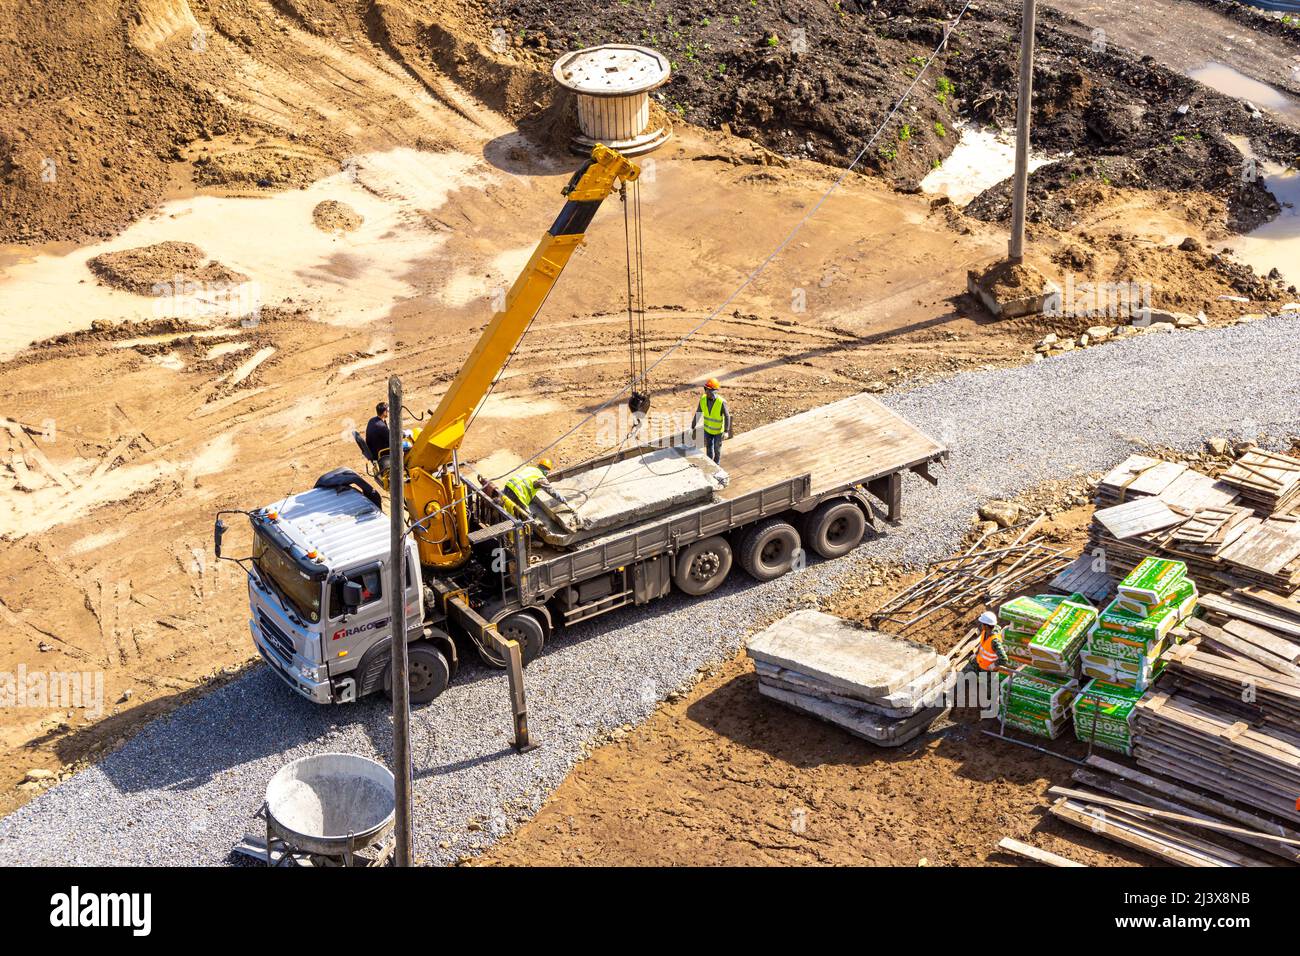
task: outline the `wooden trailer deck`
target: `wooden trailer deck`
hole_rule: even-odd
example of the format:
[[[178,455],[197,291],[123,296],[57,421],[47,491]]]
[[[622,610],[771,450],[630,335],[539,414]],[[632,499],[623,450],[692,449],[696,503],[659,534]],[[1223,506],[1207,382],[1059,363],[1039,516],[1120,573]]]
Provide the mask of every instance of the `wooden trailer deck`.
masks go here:
[[[868,394],[862,393],[743,433],[723,444],[722,464],[732,481],[717,497],[728,501],[795,476],[810,474],[813,496],[914,468],[921,469],[925,464],[946,456],[946,448]]]

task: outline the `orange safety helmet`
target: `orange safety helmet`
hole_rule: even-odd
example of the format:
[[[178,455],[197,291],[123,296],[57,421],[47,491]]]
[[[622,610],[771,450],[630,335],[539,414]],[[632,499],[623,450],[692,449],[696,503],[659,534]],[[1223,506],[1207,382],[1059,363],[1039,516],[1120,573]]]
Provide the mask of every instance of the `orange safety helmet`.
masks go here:
[[[538,467],[546,472],[554,469],[554,465],[551,459],[547,458],[543,458],[538,461]]]
[[[709,378],[705,384],[705,388],[715,390],[720,389],[720,382],[715,378]]]

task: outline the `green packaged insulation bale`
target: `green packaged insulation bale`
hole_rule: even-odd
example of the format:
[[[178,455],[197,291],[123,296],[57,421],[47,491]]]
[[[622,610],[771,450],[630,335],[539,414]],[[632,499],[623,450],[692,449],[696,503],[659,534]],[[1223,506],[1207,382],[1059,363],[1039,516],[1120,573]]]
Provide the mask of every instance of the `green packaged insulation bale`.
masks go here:
[[[1119,659],[1137,660],[1143,657],[1156,657],[1170,645],[1173,630],[1163,637],[1153,640],[1146,639],[1140,636],[1131,636],[1104,628],[1100,620],[1090,629],[1084,644],[1083,652],[1109,656]]]
[[[1030,718],[1012,714],[1008,714],[1004,721],[1004,726],[1008,728],[1016,728],[1037,736],[1053,740],[1057,738],[1069,719],[1064,717],[1054,719],[1044,718]]]
[[[1029,645],[1030,656],[1036,667],[1058,673],[1065,673],[1071,670],[1088,632],[1097,618],[1097,611],[1082,595],[1074,594],[1067,600],[1063,601],[1039,630]]]
[[[1112,603],[1116,609],[1137,617],[1147,617],[1164,608],[1173,607],[1177,609],[1180,619],[1185,619],[1194,609],[1199,598],[1195,583],[1189,578],[1184,577],[1158,604],[1150,605],[1119,594]]]
[[[1001,605],[998,611],[999,618],[1008,629],[1031,632],[1036,632],[1051,615],[1054,609],[1034,598],[1023,595]]]
[[[1158,606],[1167,596],[1186,576],[1186,564],[1175,560],[1152,557],[1146,557],[1118,586],[1119,596],[1136,601],[1150,608]]]
[[[1068,707],[1079,687],[1077,679],[1029,667],[1018,670],[1014,675],[999,672],[1000,706],[1004,708],[1039,709],[1051,715],[1062,714]]]
[[[1146,691],[1154,678],[1154,662],[1146,659],[1136,670],[1130,667],[1130,662],[1120,662],[1089,655],[1081,655],[1081,671],[1086,678],[1093,678],[1111,684],[1139,691]]]
[[[1145,617],[1132,614],[1118,608],[1113,601],[1097,618],[1097,625],[1103,630],[1114,632],[1119,635],[1151,644],[1164,639],[1180,621],[1178,609],[1173,606],[1166,606]]]
[[[1179,623],[1185,621],[1192,616],[1199,601],[1199,592],[1194,582],[1189,577],[1173,592],[1171,604],[1177,612]]]
[[[1128,755],[1132,753],[1132,738],[1137,703],[1145,692],[1094,678],[1087,683],[1075,698],[1072,707],[1076,738],[1082,741],[1094,740],[1102,745]]]
[[[1081,669],[1085,678],[1093,678],[1139,692],[1144,692],[1158,680],[1166,665],[1163,660],[1151,661],[1138,674],[1121,668],[1110,668],[1087,661],[1082,662]]]

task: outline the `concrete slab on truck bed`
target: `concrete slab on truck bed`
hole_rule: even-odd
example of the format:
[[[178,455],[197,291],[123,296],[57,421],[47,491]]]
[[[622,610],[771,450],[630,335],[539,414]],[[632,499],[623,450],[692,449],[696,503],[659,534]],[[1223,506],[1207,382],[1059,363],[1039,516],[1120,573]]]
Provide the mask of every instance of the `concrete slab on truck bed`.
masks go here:
[[[941,657],[933,648],[895,636],[871,630],[857,623],[807,608],[791,613],[749,639],[746,651],[753,659],[815,678],[833,688],[840,688],[850,697],[880,698],[892,694],[942,662]]]
[[[677,509],[711,500],[723,484],[719,477],[721,470],[700,449],[689,447],[668,447],[648,450],[624,459],[553,479],[552,486],[565,497],[567,508],[545,490],[539,490],[536,501],[545,515],[543,536],[550,544],[567,544],[590,538],[607,529],[624,528]]]
[[[810,473],[814,495],[920,464],[946,451],[944,447],[868,394],[863,393],[751,430],[723,443],[722,465],[731,477],[731,483],[718,497],[731,500],[788,478]]]

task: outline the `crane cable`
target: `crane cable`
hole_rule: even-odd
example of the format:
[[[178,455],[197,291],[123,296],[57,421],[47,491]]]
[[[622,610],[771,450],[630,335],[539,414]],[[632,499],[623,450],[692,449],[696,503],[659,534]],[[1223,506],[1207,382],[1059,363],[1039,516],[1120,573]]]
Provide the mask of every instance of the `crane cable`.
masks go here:
[[[756,281],[788,246],[807,223],[843,184],[860,163],[880,135],[897,114],[948,42],[949,38],[972,5],[973,0],[966,0],[950,25],[946,27],[939,42],[911,82],[870,137],[836,179],[772,250],[715,309],[679,339],[646,368],[647,374],[673,354],[724,310],[746,289]],[[615,393],[560,436],[493,481],[498,480],[514,472],[518,467],[536,460],[552,450],[607,409],[632,389],[630,385]]]
[[[628,328],[630,408],[638,426],[649,406],[647,378],[648,359],[646,338],[647,334],[644,283],[644,265],[642,220],[640,202],[640,179],[631,183],[631,198],[626,182],[619,191],[624,213]]]

